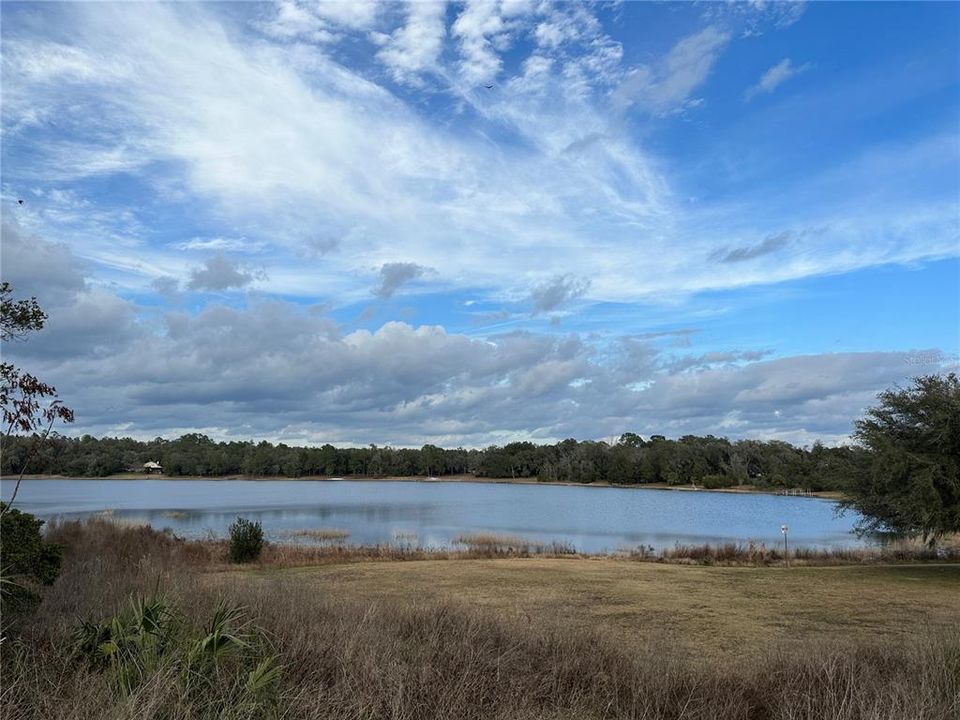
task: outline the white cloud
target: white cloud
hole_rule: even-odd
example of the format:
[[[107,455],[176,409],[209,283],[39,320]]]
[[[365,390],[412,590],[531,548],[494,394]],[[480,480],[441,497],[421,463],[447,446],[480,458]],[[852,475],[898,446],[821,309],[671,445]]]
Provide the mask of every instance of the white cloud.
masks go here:
[[[722,50],[730,40],[730,34],[711,26],[678,41],[664,59],[652,66],[644,65],[635,68],[626,78],[615,94],[615,102],[622,107],[632,106],[655,115],[663,116],[681,112],[698,104],[698,99],[691,97],[692,93],[705,82]]]
[[[758,95],[771,93],[783,83],[809,69],[810,65],[806,63],[798,67],[793,65],[790,58],[785,58],[767,70],[756,84],[748,88],[744,94],[744,99],[748,102]]]
[[[465,82],[475,84],[493,81],[500,72],[502,61],[498,53],[498,46],[502,44],[505,38],[506,26],[499,12],[498,3],[494,0],[468,0],[452,27],[452,34],[459,39],[461,55],[460,70]]]
[[[89,282],[88,268],[67,247],[24,235],[9,222],[3,227],[3,279],[12,282],[19,296],[36,294],[51,317],[46,329],[28,342],[5,347],[5,355],[56,386],[64,400],[77,411],[76,433],[129,433],[144,438],[200,430],[225,438],[282,438],[288,442],[394,443],[481,446],[507,438],[536,437],[542,440],[607,437],[628,430],[677,436],[689,433],[787,439],[796,442],[841,441],[878,391],[918,374],[957,369],[957,360],[934,348],[897,352],[828,353],[775,358],[765,351],[733,349],[696,354],[669,344],[673,337],[690,335],[689,328],[621,340],[598,347],[590,337],[515,332],[475,339],[436,326],[386,322],[375,331],[345,332],[326,315],[285,301],[251,299],[244,308],[212,304],[195,314],[167,310],[151,321],[138,321],[136,306]]]
[[[323,0],[325,1],[311,3],[310,7],[316,15],[336,25],[353,29],[364,29],[372,26],[377,16],[380,4],[374,0]]]
[[[316,43],[328,43],[338,40],[342,29],[357,30],[373,27],[378,11],[378,3],[366,0],[327,0],[311,2],[305,2],[301,0],[279,0],[269,18],[259,20],[256,24],[263,32],[273,37],[285,39],[299,39]]]
[[[441,53],[446,32],[445,16],[446,10],[446,2],[425,1],[427,2],[411,2],[406,5],[406,24],[394,31],[377,55],[378,59],[392,70],[395,78],[400,81],[415,81],[419,73],[433,69]]]
[[[242,238],[212,237],[196,237],[189,240],[175,243],[174,247],[181,250],[198,251],[210,251],[256,253],[264,249],[264,242],[252,242]]]
[[[5,80],[4,129],[30,118],[78,118],[69,143],[45,120],[6,144],[5,182],[59,187],[84,178],[134,178],[147,196],[214,224],[207,250],[241,252],[229,237],[270,253],[269,277],[257,289],[342,304],[370,298],[371,268],[406,262],[437,270],[428,280],[446,289],[478,289],[495,301],[524,299],[538,281],[571,273],[590,279],[589,299],[622,302],[668,298],[712,288],[731,288],[955,254],[955,142],[889,148],[869,162],[850,161],[840,178],[823,173],[763,188],[730,204],[688,204],[675,198],[669,166],[645,150],[623,117],[610,112],[608,91],[622,79],[621,50],[580,6],[471,4],[456,17],[437,74],[422,72],[426,94],[394,94],[379,84],[381,65],[366,74],[334,51],[235,33],[215,7],[76,5],[49,12],[69,12],[70,44],[53,53],[71,60],[45,63],[43,72],[22,72],[51,41],[24,30],[4,50]],[[145,291],[157,277],[188,277],[192,260],[177,249],[184,236],[164,237],[164,223],[141,223],[141,207],[71,207],[46,195],[31,202],[31,229],[71,239],[80,255],[97,264],[103,280]],[[621,84],[615,96],[655,114],[670,114],[693,103],[728,41],[728,32],[712,26],[682,40]],[[499,56],[501,44],[521,35],[534,43],[536,28],[543,23],[576,25],[576,48],[536,46],[518,68],[508,68],[493,92],[465,88],[457,72],[443,62],[461,63],[455,51],[473,43]],[[754,248],[790,229],[802,240],[739,264],[709,260],[737,248]],[[470,109],[457,116],[431,115],[417,102],[424,97],[450,99]],[[939,198],[911,192],[898,179],[902,168],[944,189]],[[374,25],[396,19],[389,42],[401,39],[414,11],[367,14]],[[368,21],[356,21],[358,43],[369,35]]]
[[[791,26],[801,19],[806,9],[806,0],[749,0],[748,2],[710,3],[705,6],[704,17],[713,22],[725,22],[737,26],[742,37],[753,37],[762,35],[771,29],[778,30]]]
[[[623,339],[521,332],[473,338],[434,325],[387,322],[371,333],[340,326],[315,307],[391,297],[418,280],[417,290],[469,291],[478,322],[538,327],[579,299],[621,303],[624,318],[640,299],[653,306],[708,289],[728,289],[957,254],[955,137],[945,135],[850,155],[842,166],[756,190],[731,202],[689,203],[677,200],[672,166],[646,150],[632,123],[640,113],[663,118],[692,109],[737,27],[718,21],[629,72],[621,48],[584,5],[513,2],[454,5],[447,24],[441,2],[396,6],[288,3],[249,10],[264,33],[254,35],[220,5],[44,5],[50,24],[5,23],[3,128],[5,133],[3,275],[51,310],[51,325],[36,341],[14,350],[78,408],[78,431],[105,432],[119,425],[143,436],[185,430],[184,419],[198,417],[224,434],[308,441],[483,444],[509,437],[598,437],[623,432],[719,432],[800,440],[840,438],[875,391],[911,375],[957,365],[937,351],[827,354],[782,358],[754,348],[690,349],[690,329]],[[182,286],[197,290],[257,289],[230,297],[233,308],[215,304],[175,312]],[[801,69],[788,60],[768,72],[757,86],[769,92]],[[223,253],[257,253],[269,262],[269,277]],[[131,301],[147,291],[171,300],[165,310]],[[96,189],[122,179],[137,203]],[[10,198],[28,197],[11,224]],[[296,297],[302,305],[267,298]]]
[[[328,30],[326,24],[318,17],[297,0],[280,0],[276,5],[276,13],[267,20],[260,21],[257,25],[263,32],[273,37],[285,39],[302,39],[317,43],[330,42],[335,39],[335,35]]]

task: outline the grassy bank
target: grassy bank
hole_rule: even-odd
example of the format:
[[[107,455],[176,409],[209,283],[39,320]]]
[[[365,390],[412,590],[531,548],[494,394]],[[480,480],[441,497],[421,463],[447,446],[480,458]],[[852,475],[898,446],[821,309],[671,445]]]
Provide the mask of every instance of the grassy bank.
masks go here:
[[[389,559],[341,562],[331,552],[316,566],[292,567],[278,554],[253,567],[226,566],[217,544],[180,542],[149,529],[98,522],[55,527],[51,538],[69,547],[64,572],[34,611],[17,617],[5,612],[0,713],[4,718],[451,718],[732,718],[945,719],[960,711],[960,635],[952,622],[960,613],[960,567],[941,565],[883,567],[725,568],[547,556],[395,562]],[[165,604],[163,651],[128,655],[135,666],[98,664],[76,649],[77,620],[107,621],[137,597],[160,593]],[[204,666],[196,659],[216,628],[247,643]],[[267,660],[280,671],[253,684],[249,676]],[[216,611],[219,602],[241,610],[218,627]]]

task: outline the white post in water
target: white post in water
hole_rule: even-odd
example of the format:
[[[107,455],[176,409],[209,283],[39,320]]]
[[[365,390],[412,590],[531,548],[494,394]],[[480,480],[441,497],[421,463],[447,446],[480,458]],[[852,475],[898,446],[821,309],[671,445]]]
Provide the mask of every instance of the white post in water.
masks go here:
[[[788,541],[788,533],[789,527],[784,523],[781,527],[781,531],[783,535],[784,541],[785,558],[786,566],[789,567]]]

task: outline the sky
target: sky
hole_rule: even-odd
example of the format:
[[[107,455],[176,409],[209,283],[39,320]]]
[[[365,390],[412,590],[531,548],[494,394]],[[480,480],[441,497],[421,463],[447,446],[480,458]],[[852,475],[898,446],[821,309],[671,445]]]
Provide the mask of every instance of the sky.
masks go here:
[[[561,3],[515,0],[458,3],[306,2],[255,3],[2,3],[2,276],[21,296],[35,295],[51,317],[43,332],[3,354],[56,387],[77,418],[67,433],[149,438],[201,431],[212,437],[309,444],[482,447],[516,440],[605,439],[628,431],[672,437],[695,434],[833,444],[848,442],[854,421],[882,390],[923,374],[956,371],[960,357],[960,3]]]

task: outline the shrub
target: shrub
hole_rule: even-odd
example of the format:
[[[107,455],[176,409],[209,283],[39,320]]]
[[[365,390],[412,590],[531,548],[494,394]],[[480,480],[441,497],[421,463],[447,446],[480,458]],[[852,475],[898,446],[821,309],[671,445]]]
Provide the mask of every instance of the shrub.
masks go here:
[[[230,539],[229,552],[230,562],[241,563],[253,561],[259,558],[264,544],[262,527],[259,521],[255,522],[239,517],[229,528]]]
[[[134,596],[127,608],[103,621],[84,620],[73,630],[71,658],[82,662],[92,671],[106,674],[112,693],[118,698],[132,698],[146,686],[166,685],[180,691],[173,694],[178,703],[188,702],[193,712],[158,712],[160,717],[233,718],[275,718],[282,668],[262,632],[245,620],[245,610],[220,601],[209,620],[202,628],[192,624],[160,595],[149,598]]]
[[[0,503],[0,558],[5,576],[21,576],[46,585],[52,584],[59,573],[62,564],[63,546],[45,542],[41,532],[44,521],[37,519],[34,515],[10,508],[5,503]]]

